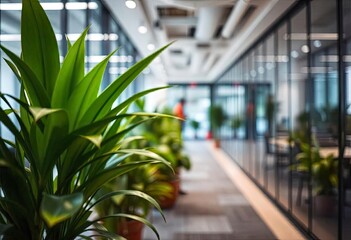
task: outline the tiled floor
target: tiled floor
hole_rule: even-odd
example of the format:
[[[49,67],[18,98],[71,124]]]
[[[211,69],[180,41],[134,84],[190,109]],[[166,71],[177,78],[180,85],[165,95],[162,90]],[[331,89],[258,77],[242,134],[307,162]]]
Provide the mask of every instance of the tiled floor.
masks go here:
[[[191,171],[187,172],[182,172],[182,189],[188,194],[180,196],[176,205],[173,209],[164,211],[168,223],[164,223],[158,212],[152,212],[151,220],[159,232],[162,240],[240,240],[268,240],[277,238],[261,219],[256,212],[250,205],[248,201],[233,183],[223,170],[218,164],[208,147],[208,143],[197,141],[193,142],[186,142],[186,148],[192,159],[193,167]],[[144,240],[154,240],[156,237],[151,230],[145,228],[144,235]]]

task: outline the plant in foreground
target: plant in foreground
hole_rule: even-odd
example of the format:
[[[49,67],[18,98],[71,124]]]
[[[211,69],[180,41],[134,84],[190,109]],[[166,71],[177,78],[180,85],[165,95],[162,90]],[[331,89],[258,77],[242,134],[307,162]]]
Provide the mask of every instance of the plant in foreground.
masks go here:
[[[141,197],[158,208],[157,201],[140,191],[120,190],[107,193],[97,197],[96,194],[103,184],[145,164],[162,163],[169,165],[163,158],[152,152],[144,149],[122,149],[121,146],[134,138],[126,136],[132,129],[144,122],[146,118],[151,118],[164,115],[143,113],[128,113],[126,109],[136,99],[160,88],[152,89],[137,93],[117,106],[113,104],[127,86],[144,70],[147,65],[163,51],[165,47],[159,50],[137,63],[113,82],[101,94],[99,91],[105,68],[113,52],[86,74],[84,61],[86,29],[72,46],[68,39],[68,53],[60,66],[58,46],[52,27],[38,0],[22,0],[21,41],[22,52],[20,58],[1,45],[2,51],[8,56],[7,63],[19,80],[21,89],[19,98],[2,93],[0,95],[4,108],[0,107],[0,117],[1,125],[10,131],[15,140],[0,138],[0,236],[4,239],[74,239],[78,236],[84,239],[90,239],[89,233],[111,239],[119,239],[118,235],[109,232],[99,223],[100,219],[91,219],[92,210],[104,200],[114,196],[129,195]],[[129,217],[142,221],[151,227],[157,233],[153,226],[144,219],[123,213],[113,213],[104,218]],[[125,163],[124,158],[132,155],[143,155],[143,160]],[[141,121],[132,121],[139,116],[145,116]],[[15,109],[19,105],[19,111]]]

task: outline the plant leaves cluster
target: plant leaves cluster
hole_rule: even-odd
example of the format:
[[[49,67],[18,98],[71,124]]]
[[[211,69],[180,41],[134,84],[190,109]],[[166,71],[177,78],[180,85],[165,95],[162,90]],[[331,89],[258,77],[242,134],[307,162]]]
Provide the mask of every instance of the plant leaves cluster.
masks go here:
[[[214,136],[217,138],[219,137],[219,132],[221,128],[226,120],[226,116],[224,111],[221,105],[219,104],[213,104],[209,109],[209,119],[211,120],[211,124]]]
[[[143,135],[147,141],[147,147],[152,151],[158,154],[166,159],[171,165],[174,170],[178,168],[183,168],[190,171],[191,166],[191,162],[189,156],[185,153],[183,142],[181,128],[181,123],[182,119],[174,118],[156,118],[148,122],[139,128],[140,131],[139,134]],[[165,106],[162,110],[155,110],[160,114],[173,115],[172,110]],[[165,170],[166,173],[168,169],[169,176],[174,174],[169,172],[169,168],[166,168],[163,166],[160,167]],[[143,111],[145,109],[139,109]]]
[[[104,185],[97,194],[102,195],[109,192],[118,192],[122,189],[129,189],[143,192],[157,200],[167,197],[171,197],[173,187],[169,184],[169,180],[175,177],[173,169],[180,167],[184,167],[190,170],[190,159],[184,152],[182,148],[180,125],[179,119],[172,117],[164,117],[162,118],[154,118],[135,128],[131,134],[130,141],[126,141],[122,148],[133,149],[147,149],[161,156],[167,161],[172,168],[163,164],[147,164],[131,171]],[[97,211],[101,217],[107,216],[114,212],[122,212],[146,218],[154,205],[150,200],[133,195],[120,195],[107,199],[96,207]],[[127,219],[105,219],[104,226],[108,229],[123,232],[122,228]],[[125,162],[134,163],[132,162],[144,161],[146,156],[134,154],[126,158]],[[134,102],[136,107],[140,111],[145,111],[145,99],[139,99]],[[167,108],[157,114],[164,116],[172,116],[172,112]],[[143,222],[147,225],[149,223]]]
[[[312,145],[302,141],[295,144],[299,144],[301,148],[301,152],[297,154],[296,158],[298,162],[296,163],[296,167],[298,171],[311,174],[311,176],[313,187],[313,191],[315,195],[335,195],[338,182],[338,162],[332,154],[325,156],[320,156],[319,148],[317,144]]]
[[[125,136],[133,129],[149,119],[161,115],[149,113],[128,113],[127,108],[136,99],[160,88],[151,89],[138,93],[116,106],[114,104],[117,99],[128,86],[167,46],[159,50],[137,63],[111,83],[104,91],[100,92],[100,88],[105,69],[114,51],[85,75],[85,38],[89,29],[85,30],[74,44],[68,43],[68,51],[61,65],[60,61],[58,47],[54,32],[48,19],[38,0],[22,0],[21,32],[21,56],[17,56],[2,45],[1,50],[8,56],[7,63],[17,77],[21,87],[20,97],[16,97],[1,93],[2,106],[0,110],[1,125],[13,135],[15,140],[0,138],[0,236],[4,239],[74,239],[79,237],[87,239],[93,229],[95,235],[104,236],[108,239],[120,239],[117,235],[109,232],[99,223],[99,219],[90,219],[95,206],[111,195],[126,194],[140,197],[157,206],[154,200],[137,191],[121,191],[96,197],[96,193],[105,183],[145,164],[158,163],[170,164],[157,154],[145,149],[121,149],[122,145],[130,140]],[[145,156],[141,161],[125,162],[125,158],[134,154]],[[114,213],[104,218],[121,217],[141,218],[121,213]]]

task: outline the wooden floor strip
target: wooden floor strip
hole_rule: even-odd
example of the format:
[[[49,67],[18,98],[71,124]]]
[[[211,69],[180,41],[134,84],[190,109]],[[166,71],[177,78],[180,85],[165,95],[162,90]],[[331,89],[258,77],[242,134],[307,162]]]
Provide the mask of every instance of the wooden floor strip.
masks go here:
[[[262,192],[234,162],[227,154],[220,149],[214,147],[214,145],[209,141],[208,147],[216,160],[232,181],[241,192],[246,198],[257,213],[275,235],[277,239],[284,240],[301,240],[305,238],[296,228],[275,206]]]

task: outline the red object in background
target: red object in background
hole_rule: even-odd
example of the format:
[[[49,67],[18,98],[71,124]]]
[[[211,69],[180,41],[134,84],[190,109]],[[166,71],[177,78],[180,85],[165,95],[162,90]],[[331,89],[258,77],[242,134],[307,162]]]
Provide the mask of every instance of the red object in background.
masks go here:
[[[192,88],[194,88],[198,85],[194,82],[190,84],[191,89]]]
[[[247,114],[251,116],[253,114],[254,110],[254,104],[251,102],[250,101],[247,105]]]
[[[212,139],[212,132],[210,131],[208,131],[206,138],[207,139]]]
[[[125,221],[120,223],[118,227],[117,228],[117,232],[119,235],[124,237],[129,240],[141,240],[142,238],[142,233],[144,226],[145,225],[141,222],[134,220],[127,220]]]
[[[178,102],[180,103],[177,103],[173,110],[174,115],[180,118],[185,119],[184,109],[183,107],[184,103]]]

